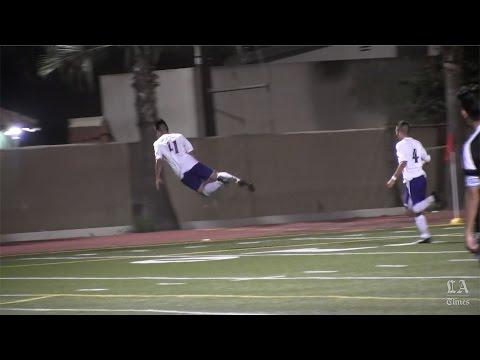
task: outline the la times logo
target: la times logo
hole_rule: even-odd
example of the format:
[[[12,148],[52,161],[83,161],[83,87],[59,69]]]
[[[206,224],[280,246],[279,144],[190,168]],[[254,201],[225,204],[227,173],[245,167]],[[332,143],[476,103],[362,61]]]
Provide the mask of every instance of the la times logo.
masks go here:
[[[457,296],[468,296],[469,292],[466,282],[463,280],[455,281],[457,280],[448,280],[447,283],[447,294],[454,294]],[[463,298],[456,298],[450,297],[446,299],[446,304],[452,306],[463,306],[470,305],[470,300]]]

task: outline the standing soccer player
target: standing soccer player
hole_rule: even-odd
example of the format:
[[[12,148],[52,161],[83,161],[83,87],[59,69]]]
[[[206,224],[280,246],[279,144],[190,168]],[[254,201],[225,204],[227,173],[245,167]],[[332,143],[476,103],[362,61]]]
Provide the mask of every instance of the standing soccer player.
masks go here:
[[[421,238],[418,243],[431,243],[431,235],[429,231],[427,221],[423,211],[436,201],[435,194],[426,197],[426,186],[427,188],[426,174],[423,168],[424,162],[428,162],[432,159],[427,153],[422,144],[417,140],[408,136],[409,128],[409,123],[405,121],[400,121],[395,129],[395,134],[400,141],[396,144],[396,153],[399,164],[395,172],[386,184],[388,188],[392,188],[401,172],[403,176],[404,190],[404,205],[407,210],[407,214],[415,216],[415,222]]]
[[[478,98],[479,87],[476,85],[471,87],[463,87],[459,92],[457,96],[461,104],[461,114],[473,129],[473,131],[463,145],[462,154],[463,166],[465,178],[465,215],[466,219],[465,230],[465,245],[467,249],[473,253],[480,253],[480,247],[475,238],[474,232],[480,233],[480,194],[480,103]]]
[[[163,182],[161,178],[161,160],[165,159],[172,169],[175,174],[181,181],[184,185],[205,196],[209,196],[225,184],[233,182],[240,186],[246,186],[251,192],[255,191],[253,184],[247,182],[227,172],[218,172],[201,163],[191,155],[189,153],[193,151],[193,147],[189,141],[181,134],[169,132],[168,126],[164,120],[155,121],[155,128],[158,138],[153,144],[156,162],[155,165],[156,185],[157,191]]]

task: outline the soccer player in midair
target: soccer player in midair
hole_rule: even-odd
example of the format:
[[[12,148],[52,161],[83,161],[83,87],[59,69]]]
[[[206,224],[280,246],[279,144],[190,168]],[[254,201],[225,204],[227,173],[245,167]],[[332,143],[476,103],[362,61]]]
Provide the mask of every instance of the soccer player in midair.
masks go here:
[[[161,177],[162,159],[166,160],[175,174],[181,181],[184,185],[205,196],[209,196],[224,185],[233,182],[242,187],[245,186],[251,192],[255,191],[254,185],[243,180],[225,171],[219,172],[203,164],[190,154],[193,150],[193,146],[182,134],[176,133],[170,133],[168,126],[164,120],[160,119],[154,125],[158,139],[153,144],[156,162],[155,165],[156,185],[157,191],[163,182]]]

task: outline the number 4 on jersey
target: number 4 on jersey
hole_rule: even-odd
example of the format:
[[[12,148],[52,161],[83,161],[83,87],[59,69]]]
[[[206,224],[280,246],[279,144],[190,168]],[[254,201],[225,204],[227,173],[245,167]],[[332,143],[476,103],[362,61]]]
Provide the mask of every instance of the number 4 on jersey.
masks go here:
[[[412,157],[415,161],[415,163],[418,163],[418,160],[419,156],[418,158],[416,150],[414,147],[413,152],[413,157]]]

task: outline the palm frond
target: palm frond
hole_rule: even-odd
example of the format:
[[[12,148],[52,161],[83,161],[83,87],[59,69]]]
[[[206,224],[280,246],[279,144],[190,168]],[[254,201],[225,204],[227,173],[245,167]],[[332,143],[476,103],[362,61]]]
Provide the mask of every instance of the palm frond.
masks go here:
[[[76,76],[72,73],[76,73],[80,75],[79,83],[82,76],[86,79],[88,87],[92,88],[94,83],[93,72],[93,59],[98,52],[112,45],[91,46],[77,45],[57,45],[47,47],[46,54],[40,56],[38,63],[38,74],[42,77],[46,77],[59,69],[62,75],[66,72],[60,70],[69,68],[68,74],[73,76],[67,76],[71,79]]]
[[[81,45],[56,45],[48,48],[46,54],[41,56],[38,65],[38,72],[40,76],[46,76],[52,72],[63,66],[82,64],[85,58],[93,57],[95,53],[111,46],[112,45],[107,45],[88,47]]]

